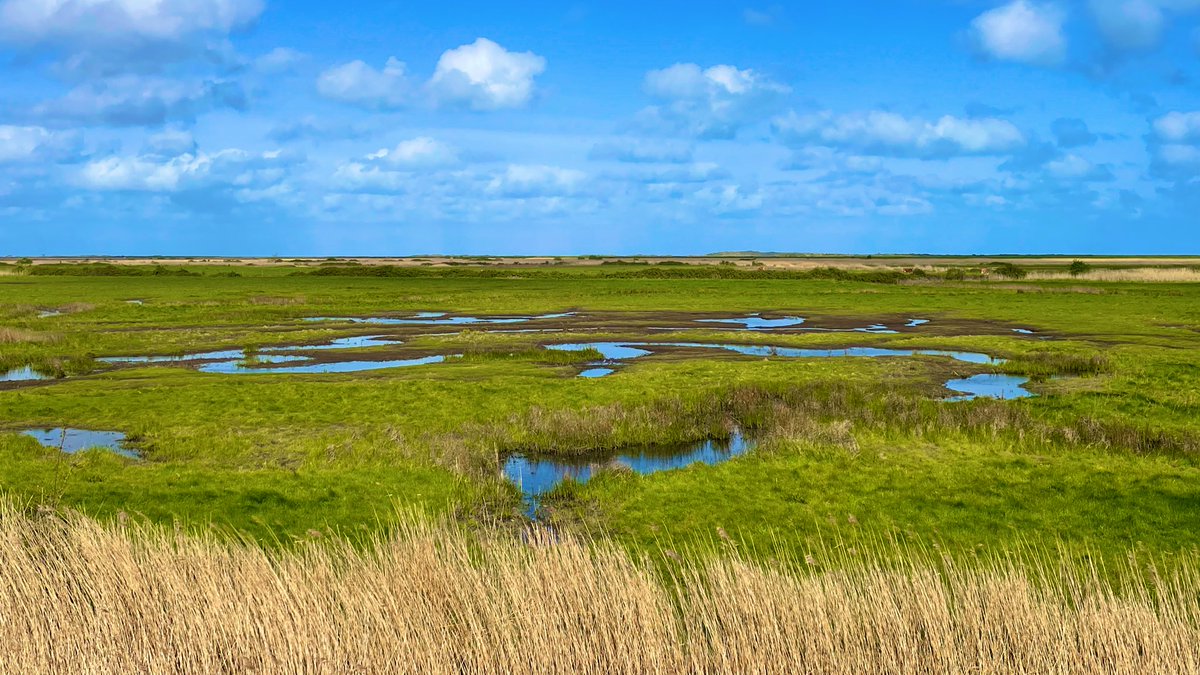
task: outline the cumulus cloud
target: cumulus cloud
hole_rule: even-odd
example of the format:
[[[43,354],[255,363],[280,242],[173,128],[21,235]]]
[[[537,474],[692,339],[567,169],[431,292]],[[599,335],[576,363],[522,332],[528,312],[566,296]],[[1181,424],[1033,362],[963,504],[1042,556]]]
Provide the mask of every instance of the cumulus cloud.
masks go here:
[[[285,176],[284,168],[304,160],[302,156],[279,151],[253,153],[239,149],[227,149],[211,154],[201,152],[186,153],[171,157],[152,155],[124,156],[111,156],[90,161],[79,170],[75,181],[83,188],[100,191],[174,192],[218,185],[227,187],[254,188],[277,183]]]
[[[455,149],[430,137],[423,136],[399,142],[396,147],[391,149],[383,148],[368,156],[368,159],[393,167],[409,169],[422,169],[452,166],[459,163],[459,157]]]
[[[1058,65],[1064,60],[1066,51],[1066,39],[1063,33],[1064,12],[1052,5],[1035,4],[1026,0],[1015,0],[1007,4],[985,12],[974,19],[971,24],[970,33],[975,46],[984,57],[1001,61],[1011,61],[1046,66]]]
[[[1160,177],[1174,179],[1190,179],[1200,174],[1200,111],[1183,112],[1172,111],[1154,120],[1151,126],[1151,132],[1147,138],[1147,144],[1152,158],[1151,165],[1151,172]]]
[[[62,97],[41,103],[32,108],[29,114],[36,119],[70,124],[128,126],[153,126],[172,121],[190,121],[200,112],[221,108],[244,110],[247,104],[246,94],[238,82],[223,80],[185,81],[163,78],[127,75],[111,78],[94,80],[72,89]]]
[[[678,164],[692,162],[693,150],[691,145],[679,143],[655,142],[639,139],[623,138],[604,141],[595,144],[589,153],[589,159],[615,161],[629,163],[659,163]]]
[[[587,176],[583,171],[547,165],[509,164],[504,171],[491,179],[487,186],[487,193],[494,195],[515,198],[526,198],[569,195],[577,192]]]
[[[65,68],[96,74],[112,74],[128,71],[145,71],[158,69],[166,62],[186,59],[199,53],[215,54],[227,49],[221,42],[230,32],[249,27],[263,11],[262,0],[43,0],[3,0],[0,4],[0,39],[22,48],[44,47],[66,55]]]
[[[60,161],[66,161],[79,156],[80,146],[78,136],[72,133],[50,130],[40,126],[24,126],[0,125],[0,163],[14,163]]]
[[[1051,160],[1044,165],[1046,174],[1053,178],[1064,180],[1091,181],[1091,182],[1112,180],[1113,176],[1110,169],[1105,165],[1097,165],[1086,159],[1074,154],[1067,154],[1061,157]]]
[[[544,71],[547,60],[531,52],[510,52],[495,42],[481,37],[474,42],[445,52],[439,59],[434,73],[428,85],[438,103],[464,106],[478,110],[490,110],[524,107],[534,94],[534,79]]]
[[[1024,146],[1025,138],[1021,131],[1008,121],[994,118],[976,118],[964,119],[946,115],[934,122],[883,111],[870,111],[839,115],[828,112],[805,115],[791,114],[775,119],[773,126],[778,137],[790,144],[810,144],[846,149],[865,155],[942,159],[957,156],[1006,154]]]
[[[357,60],[331,68],[320,74],[317,81],[317,90],[322,96],[334,100],[371,109],[394,109],[403,107],[411,101],[413,89],[406,72],[406,65],[392,56],[387,60],[382,69],[376,69],[361,60]]]
[[[477,110],[492,110],[523,107],[531,100],[535,91],[535,78],[545,70],[545,58],[529,52],[511,52],[491,40],[479,38],[472,43],[448,50],[442,54],[430,80],[423,85],[418,85],[409,77],[405,64],[394,57],[389,58],[382,69],[377,69],[359,60],[329,68],[317,78],[317,90],[323,97],[366,108],[379,110],[398,109],[417,103],[419,94],[424,94],[424,101],[434,106],[459,106]]]
[[[706,138],[731,138],[744,125],[762,120],[777,112],[790,88],[750,69],[739,69],[731,65],[717,65],[704,69],[694,63],[678,63],[669,67],[647,73],[644,85],[645,92],[665,103],[644,109],[639,115],[639,123],[647,128]]]
[[[150,2],[143,0],[5,0],[0,6],[0,23],[7,38],[29,43],[87,40],[119,41],[133,38],[178,39],[192,33],[205,31],[226,32],[247,26],[257,18],[264,8],[261,0],[157,0]]]
[[[1153,121],[1153,131],[1158,141],[1168,144],[1200,144],[1200,111],[1192,112],[1184,112],[1172,111]]]
[[[399,142],[394,148],[381,148],[359,160],[346,162],[338,166],[333,175],[333,185],[342,192],[366,194],[397,194],[407,191],[417,177],[444,176],[454,172],[445,171],[461,164],[457,149],[431,137],[421,136]]]

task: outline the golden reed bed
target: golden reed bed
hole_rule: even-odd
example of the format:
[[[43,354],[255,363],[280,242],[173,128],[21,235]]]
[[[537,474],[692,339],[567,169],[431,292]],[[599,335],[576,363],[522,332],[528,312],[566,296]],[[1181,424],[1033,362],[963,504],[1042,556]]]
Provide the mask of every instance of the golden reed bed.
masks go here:
[[[105,526],[75,515],[23,515],[7,506],[0,516],[0,668],[9,673],[445,673],[801,672],[816,673],[1200,673],[1200,566],[1192,555],[1166,575],[1132,562],[1116,588],[1079,563],[1028,567],[1007,559],[961,568],[920,553],[901,565],[864,561],[837,571],[821,571],[820,559],[762,566],[731,556],[682,559],[671,576],[610,546],[534,534],[524,539],[471,537],[447,526],[417,525],[365,551],[326,538],[284,553],[132,526]]]

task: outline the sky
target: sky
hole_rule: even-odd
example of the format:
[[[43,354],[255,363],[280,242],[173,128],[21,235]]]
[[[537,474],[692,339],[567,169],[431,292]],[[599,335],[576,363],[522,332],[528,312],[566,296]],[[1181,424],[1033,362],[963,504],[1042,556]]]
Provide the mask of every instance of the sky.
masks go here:
[[[1200,254],[1200,0],[866,0],[753,4],[713,2],[325,2],[262,0],[0,0],[0,255],[331,255],[668,253],[687,254],[745,250],[844,253],[955,253]]]

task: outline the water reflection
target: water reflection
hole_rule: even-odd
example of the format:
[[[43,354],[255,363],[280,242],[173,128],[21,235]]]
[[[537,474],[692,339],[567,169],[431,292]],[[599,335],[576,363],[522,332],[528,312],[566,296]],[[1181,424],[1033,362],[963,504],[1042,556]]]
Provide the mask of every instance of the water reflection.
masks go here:
[[[35,370],[30,366],[12,369],[0,374],[0,382],[30,381],[51,379],[50,376],[40,373]]]
[[[72,428],[46,428],[26,430],[22,434],[33,438],[44,447],[57,449],[68,454],[72,454],[91,449],[101,449],[110,451],[122,456],[134,459],[140,458],[139,454],[125,446],[126,436],[122,432],[92,430]]]
[[[620,466],[642,475],[681,468],[698,463],[713,465],[745,453],[755,446],[754,441],[747,439],[739,430],[735,430],[728,439],[716,440],[712,439],[676,445],[648,446],[625,450],[615,455],[599,455],[575,457],[543,457],[516,455],[509,457],[503,468],[503,474],[525,494],[528,515],[534,516],[540,503],[540,497],[568,479],[583,482],[590,480],[598,471],[608,467]]]
[[[418,358],[374,361],[358,361],[314,362],[304,357],[281,356],[271,357],[259,357],[259,362],[268,364],[290,361],[306,361],[305,365],[275,367],[262,367],[255,362],[239,361],[225,361],[202,364],[198,369],[202,372],[228,374],[316,374],[357,372],[424,365],[444,362],[448,358],[459,355],[435,355]]]
[[[787,358],[890,357],[922,355],[927,356],[944,356],[956,360],[975,364],[992,365],[1004,362],[981,353],[944,350],[911,350],[865,347],[854,347],[838,349],[820,349],[757,345],[681,342],[589,342],[549,345],[548,349],[568,351],[580,351],[592,349],[600,352],[606,361],[615,363],[652,354],[652,348],[678,348],[723,350],[750,356]],[[589,375],[596,378],[607,373]]]
[[[967,378],[950,380],[944,386],[953,391],[962,392],[962,395],[949,398],[948,401],[964,401],[982,397],[1006,400],[1023,398],[1035,396],[1035,394],[1023,388],[1030,378],[1003,374],[979,374]]]
[[[763,318],[756,313],[746,317],[736,318],[723,318],[695,319],[701,323],[719,323],[741,325],[744,329],[757,330],[790,327],[805,323],[806,318],[790,316],[773,319]]]

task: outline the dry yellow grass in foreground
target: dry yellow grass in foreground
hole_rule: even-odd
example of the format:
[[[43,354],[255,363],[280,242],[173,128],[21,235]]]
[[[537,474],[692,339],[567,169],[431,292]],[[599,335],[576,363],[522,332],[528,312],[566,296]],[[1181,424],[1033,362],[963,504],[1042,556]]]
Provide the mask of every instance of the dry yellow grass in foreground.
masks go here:
[[[1200,577],[1195,558],[1169,575],[1138,573],[1142,581],[1115,589],[1075,564],[1030,570],[1006,561],[966,569],[920,558],[901,566],[865,562],[837,572],[759,566],[733,557],[686,562],[672,581],[608,545],[535,536],[525,539],[473,539],[449,527],[417,526],[365,553],[328,540],[286,554],[137,528],[108,528],[77,516],[24,516],[7,507],[0,516],[0,665],[5,672],[151,672],[358,673],[393,672],[602,673],[625,672],[999,673],[1200,672]]]

